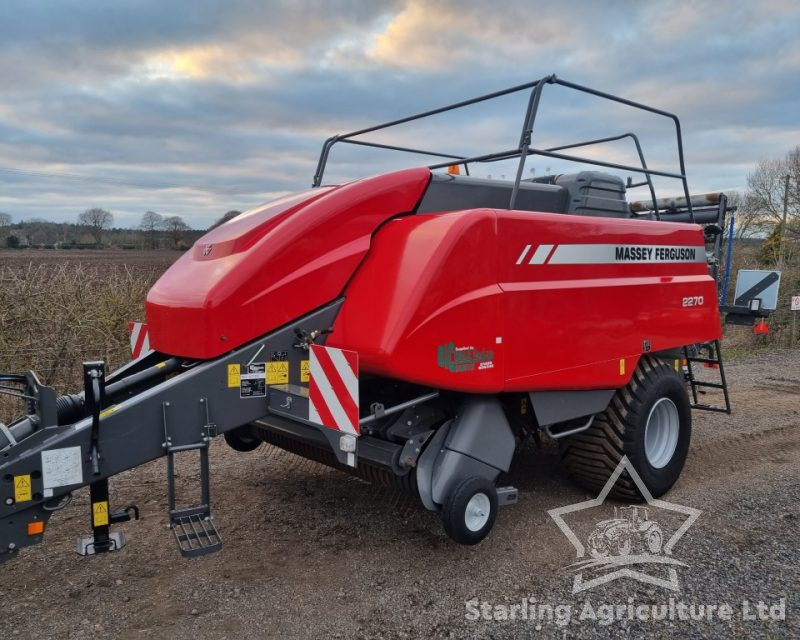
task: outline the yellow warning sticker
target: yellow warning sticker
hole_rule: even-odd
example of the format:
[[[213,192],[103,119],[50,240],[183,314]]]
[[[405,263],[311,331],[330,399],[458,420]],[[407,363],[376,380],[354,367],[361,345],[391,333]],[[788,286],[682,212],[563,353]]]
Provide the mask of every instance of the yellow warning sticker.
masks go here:
[[[158,363],[154,366],[157,368],[165,368],[167,364],[166,361]]]
[[[309,382],[310,364],[309,360],[302,360],[300,370],[300,382]]]
[[[92,504],[93,520],[93,527],[105,526],[109,524],[108,503],[107,501],[100,501]]]
[[[288,384],[289,374],[289,363],[286,361],[274,361],[267,363],[267,371],[266,375],[267,379],[267,384],[271,385],[284,384]]]
[[[625,375],[626,369],[626,363],[625,359],[620,359],[619,362],[619,375]]]
[[[117,409],[117,405],[108,408],[99,413],[99,418],[102,419],[114,413]]]
[[[28,474],[22,475],[14,476],[14,498],[16,502],[23,502],[32,500],[31,476]]]
[[[241,368],[239,364],[227,364],[227,386],[237,388],[240,386],[241,377]]]
[[[679,359],[675,359],[674,362],[674,368],[676,372],[679,372],[680,370],[680,361]]]

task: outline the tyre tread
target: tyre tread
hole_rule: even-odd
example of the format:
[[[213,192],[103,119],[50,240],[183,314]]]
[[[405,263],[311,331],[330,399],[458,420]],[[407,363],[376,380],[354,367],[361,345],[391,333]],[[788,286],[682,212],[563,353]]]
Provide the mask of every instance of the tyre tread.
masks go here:
[[[560,441],[561,460],[574,479],[585,488],[599,493],[625,454],[633,462],[635,458],[634,442],[628,424],[633,424],[639,419],[646,390],[657,383],[663,375],[676,375],[673,367],[665,361],[651,356],[644,356],[640,360],[627,385],[616,392],[606,410],[597,415],[591,427],[585,431]],[[641,501],[643,497],[627,471],[622,473],[610,492],[610,496],[628,501]]]

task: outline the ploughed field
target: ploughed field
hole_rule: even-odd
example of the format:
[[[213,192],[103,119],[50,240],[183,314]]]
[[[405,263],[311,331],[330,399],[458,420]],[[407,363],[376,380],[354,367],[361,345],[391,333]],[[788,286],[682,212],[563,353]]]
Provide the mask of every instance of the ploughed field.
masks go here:
[[[0,250],[0,371],[36,370],[45,383],[54,384],[62,392],[73,389],[82,381],[80,364],[84,361],[104,359],[112,369],[129,360],[128,321],[144,319],[144,298],[149,288],[180,253],[171,251],[82,250]]]
[[[710,637],[800,637],[800,349],[782,349],[740,357],[727,363],[734,415],[695,413],[691,449],[683,475],[664,499],[702,512],[676,545],[678,592],[624,577],[577,594],[572,594],[576,551],[547,512],[591,497],[566,475],[553,444],[524,447],[506,480],[520,489],[520,503],[501,510],[490,538],[475,547],[459,547],[447,539],[437,518],[409,498],[265,445],[250,454],[236,453],[217,438],[211,449],[213,511],[225,545],[220,553],[193,560],[181,558],[167,526],[165,461],[159,460],[111,479],[112,508],[138,504],[143,520],[118,526],[130,540],[121,552],[83,559],[74,552],[76,538],[90,533],[88,491],[76,492],[72,505],[52,517],[43,543],[25,550],[13,561],[0,566],[0,638],[327,638]],[[82,360],[105,357],[115,366],[128,357],[127,320],[140,318],[147,288],[177,255],[164,252],[0,252],[0,355],[12,350],[13,363],[38,369],[61,389],[77,390]],[[579,613],[585,604],[650,604],[674,601],[732,606],[736,613],[730,621],[616,621],[606,626],[597,621],[573,619],[565,628],[553,622],[469,620],[467,602],[509,605],[533,598],[541,604],[568,605]],[[785,597],[786,621],[768,622],[742,619],[742,601],[777,603]],[[179,459],[178,474],[188,502],[196,497],[196,459]],[[601,518],[598,511],[573,514],[570,524],[583,538]],[[649,516],[668,530],[674,523],[651,507]],[[604,504],[606,518],[613,518],[613,506]]]

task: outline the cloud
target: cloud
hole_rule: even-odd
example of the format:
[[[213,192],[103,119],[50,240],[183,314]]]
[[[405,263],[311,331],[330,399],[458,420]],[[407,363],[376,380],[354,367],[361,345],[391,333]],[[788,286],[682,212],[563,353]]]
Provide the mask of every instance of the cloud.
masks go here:
[[[761,158],[780,156],[797,143],[800,53],[795,37],[800,7],[784,0],[765,3],[634,1],[541,3],[507,0],[501,4],[466,0],[303,0],[247,0],[175,2],[166,6],[159,0],[52,0],[46,3],[5,0],[0,17],[0,166],[23,171],[0,171],[0,208],[18,218],[35,215],[72,220],[89,205],[112,208],[119,222],[135,224],[146,209],[181,215],[196,227],[206,226],[223,212],[308,186],[322,141],[325,137],[554,73],[569,79],[673,111],[681,117],[691,183],[705,189],[743,187],[747,170]],[[652,166],[675,167],[675,145],[669,124],[547,86],[534,133],[536,144],[544,146],[638,129]],[[522,94],[416,125],[373,135],[373,139],[472,154],[515,145],[527,96]],[[354,177],[425,160],[341,147],[331,156],[330,179]],[[556,161],[530,159],[534,170],[569,170]],[[609,157],[633,162],[630,145],[609,148]],[[475,168],[499,176],[514,170],[504,166]]]

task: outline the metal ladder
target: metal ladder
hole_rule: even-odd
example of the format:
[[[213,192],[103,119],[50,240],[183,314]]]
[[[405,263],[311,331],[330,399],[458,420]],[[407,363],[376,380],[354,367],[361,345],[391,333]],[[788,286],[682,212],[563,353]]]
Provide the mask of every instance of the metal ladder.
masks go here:
[[[167,452],[168,506],[171,528],[181,553],[185,557],[197,557],[217,551],[222,547],[222,538],[214,523],[211,513],[210,499],[209,446],[216,427],[207,420],[199,442],[179,445],[174,445],[167,429],[166,412],[169,403],[164,403],[164,426],[165,436],[164,447]],[[174,459],[177,453],[198,450],[200,457],[200,472],[201,496],[199,505],[178,509],[176,505],[176,499]],[[207,407],[207,402],[201,400]]]
[[[683,347],[683,351],[685,363],[685,376],[691,388],[692,396],[691,408],[696,409],[731,414],[731,406],[721,351],[721,345],[719,340],[696,344]],[[708,368],[718,369],[721,382],[713,382],[696,379],[692,366],[693,363],[699,363]],[[722,389],[725,407],[706,404],[699,401],[699,395],[704,394],[704,388]]]

